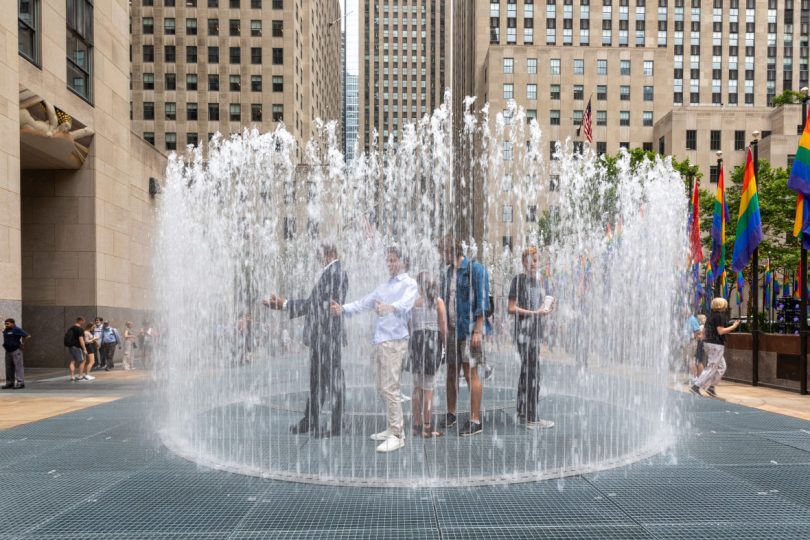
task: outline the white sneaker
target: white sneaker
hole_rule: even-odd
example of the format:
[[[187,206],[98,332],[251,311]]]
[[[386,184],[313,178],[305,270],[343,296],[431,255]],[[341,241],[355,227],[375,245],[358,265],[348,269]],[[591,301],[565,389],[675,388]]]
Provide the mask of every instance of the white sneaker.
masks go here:
[[[553,421],[540,419],[539,420],[526,422],[525,427],[528,429],[536,429],[540,428],[541,429],[550,428],[554,427],[555,423]]]
[[[390,435],[385,441],[376,448],[377,452],[385,453],[394,451],[404,447],[405,443],[404,437],[398,437],[394,435]]]
[[[91,375],[85,375],[83,378],[83,380],[86,380],[91,381],[96,379],[96,377]]]
[[[388,429],[385,430],[381,432],[377,433],[376,433],[370,436],[371,440],[378,441],[384,441],[386,440],[393,435]]]
[[[406,395],[403,393],[401,393],[400,398],[400,402],[404,402],[412,400],[411,399],[411,397]]]

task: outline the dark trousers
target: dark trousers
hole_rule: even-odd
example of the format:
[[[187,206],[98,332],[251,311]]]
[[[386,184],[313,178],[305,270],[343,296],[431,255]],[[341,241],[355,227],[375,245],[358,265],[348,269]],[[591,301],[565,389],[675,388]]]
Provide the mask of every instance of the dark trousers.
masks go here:
[[[344,402],[345,386],[344,374],[341,362],[341,348],[339,344],[325,343],[318,347],[312,347],[310,357],[310,394],[306,404],[304,416],[312,430],[321,429],[319,416],[322,408],[326,406],[331,407],[331,424],[323,429],[336,434],[340,432]]]
[[[100,360],[100,365],[112,369],[114,368],[114,358],[115,352],[117,345],[116,343],[104,343],[100,345],[100,350],[99,354]]]
[[[518,383],[517,400],[517,409],[519,415],[525,415],[526,421],[529,422],[539,419],[537,411],[539,396],[539,357],[538,353],[539,345],[538,341],[528,343],[518,343],[518,349],[521,360],[521,369]]]

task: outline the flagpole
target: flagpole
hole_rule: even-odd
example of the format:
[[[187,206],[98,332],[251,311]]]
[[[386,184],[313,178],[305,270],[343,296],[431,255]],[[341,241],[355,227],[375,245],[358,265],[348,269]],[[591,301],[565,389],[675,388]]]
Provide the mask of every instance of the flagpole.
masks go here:
[[[807,317],[807,304],[808,300],[807,295],[807,251],[804,245],[803,233],[800,233],[801,257],[800,267],[801,281],[800,304],[800,355],[799,364],[800,386],[800,394],[805,396],[808,392],[807,387],[807,334],[808,330]],[[807,115],[807,107],[809,96],[808,88],[804,87],[800,90],[804,95],[802,101],[802,125],[806,125]]]
[[[723,173],[722,169],[723,163],[722,155],[722,151],[719,150],[715,152],[717,156],[718,176]],[[721,295],[721,290],[720,292],[721,284],[718,278],[720,276],[715,276],[714,293],[713,297],[717,297]],[[724,271],[725,267],[725,260],[721,260],[718,266],[718,270],[722,268]],[[722,206],[720,210],[721,214],[721,222],[725,220],[724,208],[723,210]],[[722,252],[722,246],[721,248],[721,254]],[[719,182],[719,176],[718,177]]]
[[[758,364],[759,344],[758,311],[758,246],[753,250],[752,259],[752,287],[757,289],[755,294],[753,294],[753,320],[751,321],[752,343],[752,386],[758,386]],[[757,130],[752,133],[753,139],[751,143],[753,158],[754,179],[758,173],[758,143],[760,136],[760,131]]]

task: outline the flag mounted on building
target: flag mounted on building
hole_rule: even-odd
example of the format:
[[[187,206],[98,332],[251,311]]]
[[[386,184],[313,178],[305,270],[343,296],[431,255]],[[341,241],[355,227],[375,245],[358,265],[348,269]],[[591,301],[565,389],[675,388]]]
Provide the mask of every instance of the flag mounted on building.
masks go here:
[[[691,213],[689,221],[689,226],[690,256],[692,264],[703,261],[703,256],[700,238],[699,205],[699,200],[698,181],[695,179],[691,203]]]
[[[803,249],[810,249],[810,116],[806,119],[803,132],[794,159],[787,185],[791,189],[797,192],[796,209],[793,232],[794,236],[801,234],[802,245]]]
[[[724,183],[724,171],[721,165],[719,172],[718,183],[714,203],[712,229],[711,233],[712,241],[712,250],[710,260],[716,277],[720,275],[719,268],[725,268],[726,260],[725,239],[726,225],[730,220],[727,205],[725,200]]]
[[[591,99],[590,97],[583,117],[582,124],[582,131],[584,139],[591,145],[593,141],[592,136],[592,118]]]
[[[752,152],[749,146],[747,153],[740,204],[739,215],[736,231],[736,238],[732,258],[732,271],[739,272],[746,266],[762,239],[762,228],[756,180]]]

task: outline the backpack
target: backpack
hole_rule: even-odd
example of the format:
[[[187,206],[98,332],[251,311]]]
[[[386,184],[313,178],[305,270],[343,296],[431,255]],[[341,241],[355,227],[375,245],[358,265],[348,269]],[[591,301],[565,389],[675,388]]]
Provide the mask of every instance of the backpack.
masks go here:
[[[64,336],[63,342],[64,346],[69,347],[74,346],[73,336],[72,331],[72,327],[68,328]]]

